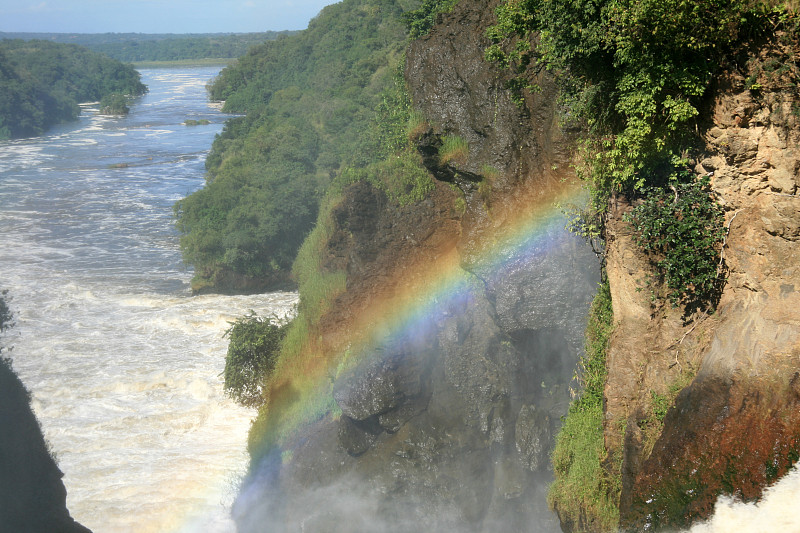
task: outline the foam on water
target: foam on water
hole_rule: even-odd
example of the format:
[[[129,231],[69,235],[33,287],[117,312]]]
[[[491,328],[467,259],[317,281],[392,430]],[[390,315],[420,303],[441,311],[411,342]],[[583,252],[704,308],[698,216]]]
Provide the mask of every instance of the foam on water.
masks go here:
[[[800,502],[800,470],[796,465],[792,470],[774,485],[767,489],[759,502],[753,503],[743,503],[728,497],[721,497],[715,505],[714,516],[708,521],[691,528],[690,533],[796,533],[800,532],[800,513],[798,513],[798,502]]]
[[[32,393],[32,404],[63,472],[71,515],[96,532],[234,531],[228,512],[239,474],[245,469],[247,430],[254,413],[231,402],[221,391],[228,323],[252,310],[263,313],[291,314],[297,295],[284,293],[244,296],[191,296],[187,285],[191,276],[182,263],[172,222],[172,203],[204,184],[203,158],[226,117],[206,102],[204,87],[217,68],[142,71],[151,93],[137,100],[129,117],[121,119],[95,116],[96,106],[85,106],[78,122],[58,127],[42,138],[0,143],[0,237],[4,245],[0,260],[0,289],[9,289],[17,325],[5,338],[17,373]],[[182,123],[188,117],[208,118],[213,124],[187,129]],[[120,162],[125,168],[109,168]]]

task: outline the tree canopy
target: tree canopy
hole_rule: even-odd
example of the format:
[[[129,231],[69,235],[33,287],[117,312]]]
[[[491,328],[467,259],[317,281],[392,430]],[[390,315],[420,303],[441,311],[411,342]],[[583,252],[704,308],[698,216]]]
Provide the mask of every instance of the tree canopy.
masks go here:
[[[0,38],[31,40],[35,39],[61,43],[80,45],[123,62],[158,61],[189,60],[215,58],[234,58],[244,55],[251,46],[295,33],[294,31],[269,31],[254,33],[175,34],[110,33],[94,34],[52,33],[0,33]]]
[[[356,159],[384,88],[392,83],[393,65],[399,61],[406,38],[402,7],[394,0],[348,0],[326,7],[301,33],[255,46],[246,55],[222,71],[208,88],[212,99],[225,101],[224,111],[246,115],[230,120],[216,139],[206,162],[206,186],[176,204],[177,226],[185,259],[195,266],[195,290],[210,287],[220,290],[240,290],[242,282],[253,289],[286,280],[301,243],[316,221],[318,203],[334,175],[344,163]]]
[[[42,41],[0,40],[0,139],[39,135],[53,125],[76,118],[80,111],[77,103],[95,101],[113,93],[132,95],[141,95],[148,89],[141,83],[139,73],[130,66],[76,45],[59,44]]]

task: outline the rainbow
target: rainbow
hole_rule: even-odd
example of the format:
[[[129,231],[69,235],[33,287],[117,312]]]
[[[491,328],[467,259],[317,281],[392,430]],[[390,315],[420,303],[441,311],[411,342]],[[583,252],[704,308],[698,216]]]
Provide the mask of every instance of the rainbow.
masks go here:
[[[392,341],[422,331],[456,303],[470,298],[478,279],[463,268],[461,255],[453,244],[440,252],[436,261],[419,261],[400,267],[392,294],[374,298],[351,317],[351,322],[324,345],[311,341],[301,354],[276,371],[280,376],[272,381],[268,394],[268,402],[251,429],[249,447],[253,462],[251,472],[260,467],[256,464],[261,458],[274,457],[276,451],[290,449],[293,436],[328,414],[335,416],[340,412],[332,397],[332,383],[342,370],[379,351],[376,347],[391,345]],[[576,182],[550,177],[550,186],[532,191],[514,194],[514,198],[498,208],[492,207],[493,228],[475,240],[477,252],[471,256],[469,271],[478,273],[484,282],[500,279],[515,265],[543,256],[555,247],[563,245],[565,221],[561,206],[578,203],[584,192]]]

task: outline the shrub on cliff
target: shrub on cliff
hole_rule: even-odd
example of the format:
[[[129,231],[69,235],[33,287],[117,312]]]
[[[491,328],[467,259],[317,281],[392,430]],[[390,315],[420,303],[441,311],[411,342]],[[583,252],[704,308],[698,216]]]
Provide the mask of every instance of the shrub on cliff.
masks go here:
[[[417,9],[404,13],[404,19],[409,29],[409,37],[413,39],[426,35],[436,22],[437,14],[451,11],[456,4],[458,0],[423,0]]]
[[[600,202],[595,206],[603,212],[609,194],[615,191],[629,192],[674,176],[684,163],[682,153],[693,148],[700,104],[714,74],[725,65],[727,55],[737,43],[768,28],[769,10],[758,2],[747,0],[525,0],[507,2],[498,8],[498,24],[487,33],[494,43],[487,51],[487,56],[505,65],[526,67],[530,64],[555,71],[560,79],[571,116],[580,118],[587,135],[588,154],[584,175]],[[539,37],[535,47],[530,44],[535,35]]]
[[[668,188],[651,188],[644,191],[642,202],[636,206],[627,218],[636,230],[636,243],[647,253],[656,269],[662,276],[667,288],[667,296],[675,306],[682,302],[689,311],[698,308],[714,307],[722,288],[721,266],[719,255],[725,235],[723,210],[710,196],[708,177],[695,182],[678,183]]]
[[[686,170],[692,158],[701,150],[699,111],[715,74],[734,62],[734,51],[748,40],[781,26],[795,32],[797,16],[774,2],[747,0],[509,0],[498,8],[498,23],[487,32],[493,43],[486,51],[487,58],[516,70],[520,78],[511,88],[529,87],[532,72],[545,68],[553,71],[562,85],[566,119],[580,123],[583,133],[576,172],[585,180],[590,197],[587,207],[575,217],[577,233],[594,240],[604,238],[604,219],[610,195],[622,193],[632,199],[644,196],[646,205],[632,219],[640,230],[638,243],[654,257],[654,265],[667,283],[670,299],[690,304],[690,308],[709,306],[719,285],[718,270],[722,216],[698,196],[692,196],[696,206],[705,206],[692,213],[692,208],[677,215],[665,207],[672,189],[691,190],[696,178]],[[659,227],[656,217],[671,217],[679,226]]]
[[[254,407],[263,403],[263,383],[275,365],[275,361],[287,330],[286,323],[275,317],[261,317],[252,312],[248,315],[235,321],[225,334],[230,338],[224,372],[224,388],[227,394],[236,401],[248,407]]]

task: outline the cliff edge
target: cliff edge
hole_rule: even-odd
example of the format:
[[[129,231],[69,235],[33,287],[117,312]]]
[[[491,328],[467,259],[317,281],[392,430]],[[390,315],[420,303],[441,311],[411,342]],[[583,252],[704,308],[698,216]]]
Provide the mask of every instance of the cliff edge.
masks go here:
[[[686,315],[679,309],[653,301],[645,283],[653,271],[648,259],[633,242],[632,230],[622,217],[632,207],[620,199],[613,203],[608,221],[607,268],[613,303],[615,330],[607,352],[605,443],[610,455],[622,451],[622,491],[620,499],[620,525],[627,530],[684,527],[711,514],[718,495],[727,494],[745,501],[758,500],[764,488],[785,474],[798,460],[800,449],[800,230],[800,115],[797,89],[781,75],[769,76],[763,65],[789,64],[798,51],[795,43],[779,37],[748,50],[750,59],[741,71],[729,70],[716,79],[706,112],[705,154],[695,160],[695,173],[710,176],[713,195],[724,208],[726,235],[720,266],[727,280],[715,313]]]
[[[424,200],[400,203],[371,181],[346,185],[330,212],[330,230],[317,249],[324,273],[344,273],[347,289],[331,297],[311,334],[312,348],[298,365],[300,375],[271,381],[266,404],[251,436],[252,468],[233,510],[240,531],[408,531],[413,529],[484,532],[602,530],[589,508],[570,516],[554,501],[560,524],[545,504],[547,487],[553,479],[550,452],[569,405],[584,344],[587,311],[602,269],[589,246],[566,231],[559,205],[581,200],[572,165],[576,131],[564,130],[556,85],[547,70],[526,73],[537,91],[524,94],[518,106],[507,89],[514,74],[485,61],[486,29],[495,23],[495,2],[461,1],[406,51],[405,78],[414,108],[425,118],[410,136],[426,169],[436,179]],[[694,174],[710,178],[714,198],[726,210],[720,271],[727,281],[712,312],[672,307],[649,258],[636,243],[634,231],[625,216],[634,206],[622,196],[612,198],[605,223],[605,268],[613,310],[613,331],[605,351],[605,383],[591,429],[602,439],[601,451],[581,449],[615,481],[587,480],[607,490],[615,525],[630,531],[683,527],[709,515],[720,493],[751,501],[798,460],[800,429],[800,303],[797,241],[800,233],[797,72],[776,66],[795,63],[797,42],[777,36],[741,52],[738,65],[715,79],[703,110],[703,153],[692,162]],[[312,422],[287,431],[310,387],[324,408]],[[447,158],[442,155],[447,142],[460,145],[461,154]]]
[[[63,475],[51,456],[37,420],[30,406],[30,400],[27,390],[13,371],[8,360],[2,359],[0,363],[0,427],[4,428],[0,438],[0,524],[1,531],[36,532],[90,533],[90,531],[72,519],[66,506],[67,492],[61,479]]]

